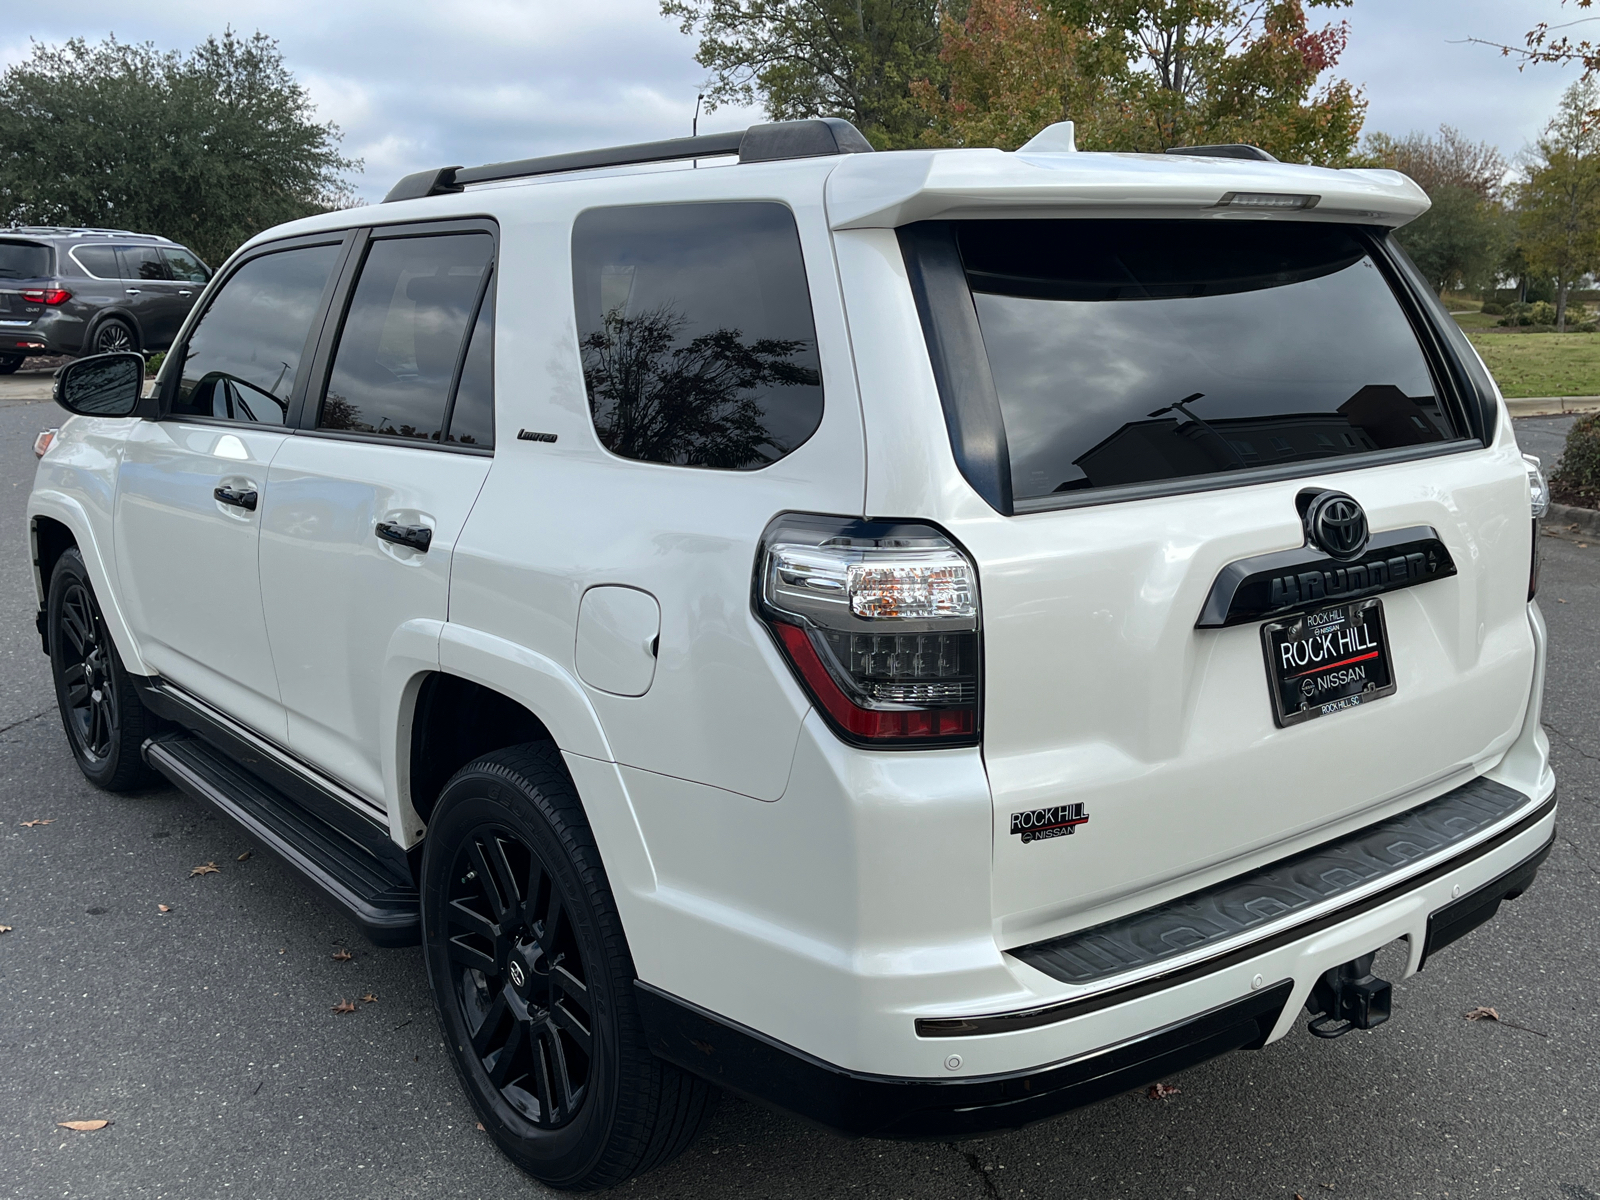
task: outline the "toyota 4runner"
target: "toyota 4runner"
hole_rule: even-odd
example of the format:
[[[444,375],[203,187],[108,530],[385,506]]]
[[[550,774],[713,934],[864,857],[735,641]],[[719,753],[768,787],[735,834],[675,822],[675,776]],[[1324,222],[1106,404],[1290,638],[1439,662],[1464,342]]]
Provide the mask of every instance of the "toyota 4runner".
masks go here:
[[[315,216],[256,236],[212,279],[148,396],[132,354],[82,358],[58,375],[58,400],[74,414],[42,455],[29,509],[43,635],[72,752],[91,782],[116,792],[155,772],[230,816],[323,890],[382,946],[420,941],[448,1051],[486,1129],[526,1171],[561,1188],[613,1185],[678,1153],[724,1088],[849,1134],[949,1138],[1020,1126],[1288,1034],[1303,1009],[1322,1037],[1382,1024],[1392,1001],[1372,955],[1399,941],[1407,976],[1529,886],[1554,837],[1555,785],[1539,720],[1546,632],[1534,600],[1543,478],[1519,451],[1495,384],[1391,235],[1428,203],[1399,173],[1283,165],[1249,146],[1197,147],[1159,155],[1078,153],[1061,125],[1018,150],[874,152],[848,123],[804,120],[730,134],[408,176],[382,205]]]

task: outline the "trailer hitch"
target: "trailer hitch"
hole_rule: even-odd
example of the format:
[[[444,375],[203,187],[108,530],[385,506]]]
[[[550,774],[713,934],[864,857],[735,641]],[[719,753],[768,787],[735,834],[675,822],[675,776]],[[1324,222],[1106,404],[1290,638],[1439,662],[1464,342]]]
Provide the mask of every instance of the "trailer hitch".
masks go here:
[[[1391,1014],[1392,985],[1388,982],[1371,974],[1375,951],[1324,972],[1312,989],[1305,1008],[1314,1015],[1308,1026],[1311,1033],[1322,1038],[1336,1038],[1354,1029],[1370,1029],[1388,1020]]]

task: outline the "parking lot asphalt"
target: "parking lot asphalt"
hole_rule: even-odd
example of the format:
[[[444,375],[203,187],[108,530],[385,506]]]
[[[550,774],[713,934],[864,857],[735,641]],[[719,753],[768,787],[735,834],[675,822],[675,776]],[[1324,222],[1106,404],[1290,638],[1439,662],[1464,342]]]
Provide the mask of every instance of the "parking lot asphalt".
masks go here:
[[[547,1194],[498,1156],[458,1088],[436,1030],[418,950],[375,950],[312,890],[213,811],[166,788],[114,798],[86,785],[68,753],[36,633],[24,517],[34,432],[61,417],[49,404],[0,401],[0,924],[13,927],[0,937],[0,1197],[533,1197]],[[1517,1197],[1600,1200],[1600,668],[1600,546],[1548,536],[1541,597],[1552,639],[1545,712],[1563,795],[1558,843],[1532,891],[1395,990],[1395,1017],[1383,1028],[1325,1043],[1298,1029],[1278,1044],[1205,1064],[1167,1081],[1181,1090],[1163,1101],[1132,1093],[1014,1134],[961,1144],[846,1141],[729,1097],[700,1140],[678,1161],[619,1190],[634,1197],[996,1197],[1125,1198]],[[68,1132],[57,1121],[109,1119],[99,1132]],[[1479,1004],[1497,1008],[1501,1023],[1464,1019]]]

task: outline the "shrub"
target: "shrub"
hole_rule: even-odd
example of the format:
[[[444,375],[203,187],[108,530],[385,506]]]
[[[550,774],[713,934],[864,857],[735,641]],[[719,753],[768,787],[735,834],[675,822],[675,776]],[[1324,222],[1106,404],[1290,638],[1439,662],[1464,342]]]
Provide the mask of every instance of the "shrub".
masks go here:
[[[1553,326],[1556,322],[1556,312],[1554,304],[1544,301],[1540,301],[1531,305],[1528,315],[1530,319],[1524,323],[1536,325],[1548,325]]]
[[[147,357],[146,364],[146,373],[147,377],[153,377],[158,374],[166,356],[166,352],[155,352]]]
[[[1486,301],[1481,308],[1481,312],[1487,315],[1499,316],[1505,313],[1506,307],[1501,303],[1494,301]]]
[[[1550,478],[1551,497],[1558,503],[1600,510],[1600,413],[1579,417],[1569,432],[1560,463]]]
[[[1600,330],[1600,325],[1593,321],[1586,321],[1576,326],[1569,326],[1569,331],[1574,331],[1582,333],[1594,333]]]

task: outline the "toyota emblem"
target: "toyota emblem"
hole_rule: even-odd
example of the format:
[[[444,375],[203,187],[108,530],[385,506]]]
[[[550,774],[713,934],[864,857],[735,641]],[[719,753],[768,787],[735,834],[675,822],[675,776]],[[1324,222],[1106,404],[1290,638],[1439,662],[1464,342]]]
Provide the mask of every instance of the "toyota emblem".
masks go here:
[[[1326,491],[1317,495],[1306,510],[1305,527],[1310,541],[1334,558],[1347,559],[1358,557],[1366,548],[1370,535],[1365,511],[1355,499],[1341,492]]]
[[[525,985],[525,974],[519,962],[512,960],[509,964],[508,972],[514,986],[520,989]]]

